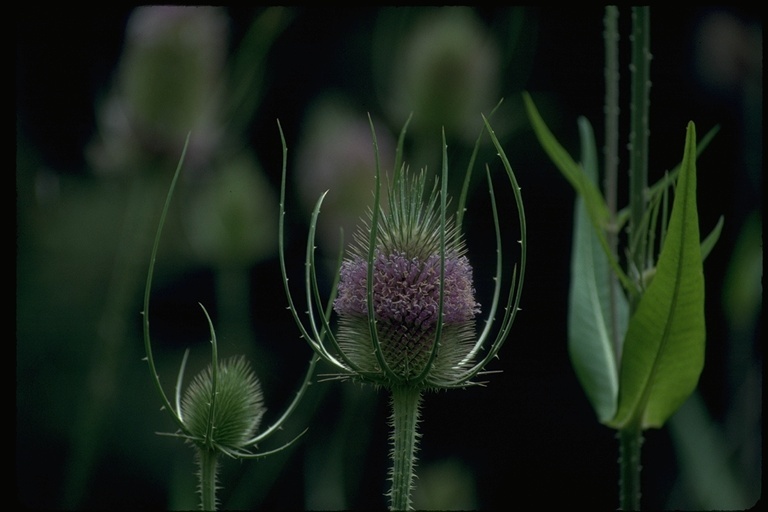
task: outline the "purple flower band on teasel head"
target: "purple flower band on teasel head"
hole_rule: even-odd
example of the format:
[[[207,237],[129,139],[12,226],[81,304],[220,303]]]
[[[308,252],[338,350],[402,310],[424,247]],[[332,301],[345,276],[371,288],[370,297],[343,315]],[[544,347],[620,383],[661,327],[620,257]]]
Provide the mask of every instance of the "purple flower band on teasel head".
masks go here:
[[[440,297],[440,271],[441,259],[439,254],[433,254],[423,261],[418,258],[409,258],[399,251],[388,254],[377,251],[374,260],[374,280],[373,287],[374,309],[377,320],[400,323],[428,329],[436,326]],[[445,323],[450,325],[470,321],[481,311],[479,305],[475,300],[471,265],[466,257],[447,254],[445,258],[443,311]],[[367,302],[367,262],[358,255],[342,263],[338,293],[334,306],[338,314],[366,317],[368,313]]]

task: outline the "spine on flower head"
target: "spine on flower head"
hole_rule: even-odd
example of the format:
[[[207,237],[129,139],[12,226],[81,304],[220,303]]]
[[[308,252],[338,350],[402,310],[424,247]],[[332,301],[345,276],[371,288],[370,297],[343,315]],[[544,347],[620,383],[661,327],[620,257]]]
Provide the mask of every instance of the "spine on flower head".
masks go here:
[[[414,176],[402,175],[390,189],[389,212],[382,212],[375,240],[369,240],[365,234],[371,231],[365,225],[358,233],[350,256],[342,263],[338,292],[334,308],[340,318],[338,336],[340,346],[351,360],[368,374],[380,374],[384,383],[408,382],[420,375],[427,375],[421,384],[428,388],[431,382],[450,379],[453,373],[461,371],[475,340],[474,319],[481,309],[475,298],[472,270],[459,234],[449,219],[441,223],[437,186],[425,199],[425,174]],[[392,374],[386,375],[375,355],[375,346],[371,335],[368,302],[368,260],[369,244],[374,244],[372,295],[376,332],[384,360]],[[444,224],[446,231],[445,241],[442,247],[440,232]],[[437,329],[442,304],[442,329]],[[435,357],[431,359],[434,343],[438,343]]]
[[[226,453],[233,453],[245,450],[250,439],[254,437],[266,410],[260,384],[249,363],[242,356],[220,361],[215,384],[211,366],[197,375],[187,390],[181,404],[181,411],[190,432],[190,440],[201,448],[206,449],[213,447]],[[216,406],[211,417],[211,403],[214,392],[216,396]]]

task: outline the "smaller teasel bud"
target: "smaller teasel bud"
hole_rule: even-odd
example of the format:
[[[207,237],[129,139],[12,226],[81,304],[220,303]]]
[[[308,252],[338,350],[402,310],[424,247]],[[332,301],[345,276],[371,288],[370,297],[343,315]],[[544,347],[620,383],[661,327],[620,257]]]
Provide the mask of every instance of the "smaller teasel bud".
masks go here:
[[[213,411],[211,407],[214,387],[214,376],[210,365],[193,379],[182,400],[180,414],[188,428],[190,441],[202,449],[214,449],[229,454],[240,452],[248,448],[248,443],[256,434],[265,410],[260,384],[249,363],[242,357],[236,357],[219,362],[218,376],[215,386],[215,399]]]
[[[375,239],[370,241],[371,224],[365,224],[358,232],[351,253],[341,266],[338,294],[333,306],[339,317],[338,341],[341,349],[364,374],[377,375],[389,384],[406,383],[427,387],[455,379],[468,363],[468,357],[476,339],[474,318],[480,311],[480,305],[475,301],[472,271],[461,236],[450,219],[441,220],[437,182],[429,197],[425,197],[426,173],[410,176],[405,172],[390,189],[389,212],[382,210]],[[373,243],[372,291],[375,331],[384,361],[383,366],[375,354],[368,308],[368,257]],[[440,229],[445,229],[445,236],[441,243]],[[440,313],[443,323],[439,331]]]
[[[216,492],[219,487],[216,478],[219,455],[224,454],[234,458],[259,458],[281,451],[296,441],[303,433],[281,447],[274,450],[254,453],[251,449],[277,432],[297,407],[309,386],[318,358],[311,359],[301,387],[280,418],[260,434],[256,435],[265,411],[260,384],[249,363],[241,356],[219,362],[217,339],[212,320],[204,306],[200,304],[210,328],[211,364],[193,379],[182,399],[181,389],[189,351],[185,352],[177,380],[175,403],[172,405],[161,384],[154,360],[150,337],[149,306],[151,285],[162,231],[189,143],[188,136],[166,198],[152,249],[144,294],[143,325],[143,336],[147,363],[156,389],[165,409],[169,411],[179,431],[168,435],[183,439],[194,446],[199,467],[198,479],[202,510],[217,510]]]

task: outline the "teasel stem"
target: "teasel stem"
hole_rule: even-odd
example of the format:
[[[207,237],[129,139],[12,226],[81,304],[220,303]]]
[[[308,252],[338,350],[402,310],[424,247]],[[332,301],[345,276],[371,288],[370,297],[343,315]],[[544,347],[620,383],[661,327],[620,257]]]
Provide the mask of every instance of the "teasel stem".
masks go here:
[[[216,478],[218,459],[218,455],[216,451],[212,449],[198,449],[199,475],[199,482],[201,498],[201,509],[205,511],[216,511]]]
[[[639,420],[631,422],[620,430],[618,434],[620,442],[620,510],[631,511],[640,510],[641,487],[640,483],[641,465],[641,448],[643,441],[642,429]]]
[[[392,415],[391,420],[393,449],[391,454],[392,462],[391,477],[390,510],[402,511],[411,509],[411,496],[419,435],[417,431],[421,398],[421,390],[415,387],[405,386],[397,386],[392,388],[391,395]]]
[[[607,6],[604,19],[605,55],[606,60],[605,73],[605,86],[606,90],[605,107],[605,145],[604,149],[605,163],[604,192],[609,215],[609,227],[606,232],[608,244],[614,259],[618,259],[618,239],[617,210],[619,151],[619,47],[618,6]],[[615,360],[620,362],[623,334],[619,328],[618,315],[616,309],[617,297],[619,293],[617,276],[610,271],[609,300],[611,335]]]
[[[632,7],[632,69],[630,154],[630,186],[629,190],[630,202],[630,252],[632,260],[630,264],[636,267],[638,276],[642,276],[645,267],[646,241],[639,231],[646,208],[649,124],[650,66],[650,7]],[[620,449],[620,509],[625,510],[640,510],[640,478],[641,466],[640,461],[643,436],[640,418],[636,418],[619,431]],[[630,303],[630,312],[633,313],[639,299],[635,293]]]
[[[638,280],[646,268],[645,249],[646,242],[641,227],[647,203],[649,119],[650,87],[650,7],[632,7],[632,43],[630,120],[631,128],[629,146],[630,160],[629,181],[630,217],[629,221],[631,264],[636,267]],[[633,311],[637,304],[638,297],[634,295],[630,306]]]

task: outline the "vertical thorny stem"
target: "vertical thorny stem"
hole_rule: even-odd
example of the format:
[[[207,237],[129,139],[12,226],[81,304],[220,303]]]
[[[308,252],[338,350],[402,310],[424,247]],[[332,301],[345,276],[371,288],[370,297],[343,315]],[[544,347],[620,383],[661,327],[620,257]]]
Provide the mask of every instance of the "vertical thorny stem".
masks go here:
[[[216,510],[216,490],[217,454],[213,449],[198,449],[199,475],[199,488],[201,496],[201,510],[206,511],[212,511]]]
[[[650,22],[649,7],[632,7],[632,60],[630,68],[632,72],[630,114],[631,127],[629,147],[630,168],[629,172],[630,184],[630,221],[629,219],[631,264],[637,269],[638,276],[642,275],[646,265],[645,258],[645,244],[641,226],[647,202],[646,197],[648,166],[649,110],[650,74]],[[631,305],[632,311],[636,305],[636,298]]]
[[[617,211],[619,124],[619,53],[618,8],[614,6],[607,6],[604,20],[605,56],[606,60],[605,73],[605,148],[605,170],[604,187],[607,207],[609,212],[609,225],[606,233],[610,249],[615,259],[617,256],[618,232],[616,215]],[[617,278],[613,272],[609,272],[609,296],[611,334],[615,360],[619,362],[621,355],[621,344],[623,334],[619,330],[616,307],[616,294],[619,293]]]
[[[410,499],[415,463],[415,456],[419,437],[417,431],[421,393],[418,388],[394,386],[391,393],[392,413],[391,419],[393,448],[391,456],[392,460],[390,503],[390,510],[410,510]]]
[[[641,426],[639,421],[633,421],[619,431],[620,447],[620,509],[627,511],[636,511],[640,509],[640,499],[641,493],[640,489],[641,449],[643,439]]]
[[[632,73],[631,95],[630,169],[629,175],[630,181],[630,218],[629,223],[631,260],[628,265],[634,265],[639,275],[646,269],[644,239],[640,234],[642,220],[646,206],[649,124],[650,62],[650,16],[648,7],[632,7],[632,60],[630,69]],[[619,432],[620,446],[620,507],[624,510],[640,510],[640,478],[641,468],[640,459],[643,437],[641,420],[637,418],[621,428]],[[637,297],[633,295],[630,305],[630,315],[637,306]]]
[[[620,112],[619,101],[619,54],[618,9],[614,6],[607,6],[604,21],[605,56],[606,60],[605,69],[605,138],[605,185],[606,203],[613,218],[617,209],[617,187],[619,132],[619,116]],[[611,230],[608,235],[615,235],[615,230]]]

